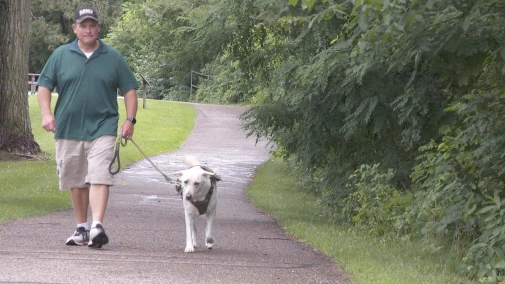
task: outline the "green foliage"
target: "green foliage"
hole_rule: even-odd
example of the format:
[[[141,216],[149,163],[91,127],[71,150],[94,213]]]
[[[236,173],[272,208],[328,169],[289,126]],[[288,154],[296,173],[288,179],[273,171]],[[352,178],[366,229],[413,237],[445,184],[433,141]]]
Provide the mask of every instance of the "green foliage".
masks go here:
[[[113,24],[115,20],[122,12],[121,5],[126,0],[79,1],[81,0],[54,0],[50,1],[38,0],[32,0],[31,12],[30,45],[30,50],[29,71],[32,73],[40,73],[45,63],[53,51],[59,46],[75,39],[75,35],[72,28],[74,13],[80,7],[87,5],[95,8],[99,15],[101,26],[99,38],[103,38],[107,35],[109,28]]]
[[[476,266],[478,270],[477,277],[487,283],[495,283],[501,281],[505,281],[505,251],[503,245],[505,241],[505,201],[499,196],[504,194],[500,191],[496,191],[493,196],[487,196],[486,205],[476,213],[482,221],[483,232],[473,243],[469,249],[467,261]]]
[[[353,5],[315,2],[309,9],[298,1],[287,2],[277,18],[286,32],[275,33],[284,43],[282,55],[271,52],[269,62],[281,61],[270,69],[266,63],[262,69],[269,70],[268,80],[261,81],[261,101],[244,117],[251,135],[268,137],[281,145],[287,156],[295,156],[310,180],[318,181],[323,203],[331,217],[343,207],[342,199],[349,203],[350,216],[374,229],[379,227],[369,224],[398,216],[394,227],[385,228],[415,235],[416,230],[450,238],[454,245],[469,248],[468,244],[486,234],[486,217],[476,213],[484,207],[486,195],[492,196],[495,191],[503,187],[503,146],[502,82],[505,6],[499,1],[459,1],[355,1]],[[391,169],[396,173],[386,185],[365,183],[344,188],[348,176],[365,164],[380,164],[380,171]],[[415,200],[404,204],[404,211],[379,214],[387,211],[389,192],[395,188],[401,192],[410,187],[415,194]],[[476,267],[494,267],[495,260],[486,253],[486,257],[475,258],[475,250],[469,257]],[[340,5],[326,21],[316,21],[333,5]],[[490,277],[504,273],[500,269],[490,269],[478,275]],[[424,151],[416,162],[419,147]],[[262,47],[274,51],[278,46]],[[264,77],[263,72],[257,72],[258,77]]]
[[[251,103],[248,100],[254,96],[256,90],[252,88],[250,83],[247,79],[246,74],[232,62],[229,62],[226,55],[218,62],[209,64],[201,71],[207,74],[217,74],[216,76],[204,77],[200,77],[198,88],[195,92],[194,96],[189,100],[209,103],[230,104],[236,104]]]
[[[168,99],[185,100],[189,99],[192,70],[201,72],[205,65],[220,57],[220,52],[224,50],[229,43],[235,40],[232,28],[228,25],[227,20],[234,21],[237,26],[237,19],[228,17],[225,13],[226,9],[218,9],[229,3],[229,9],[239,4],[213,0],[175,1],[147,0],[145,1],[130,1],[124,5],[125,13],[108,35],[107,41],[120,50],[134,67],[135,71],[140,72],[149,79],[153,86],[150,96],[157,99],[163,98]],[[181,92],[187,88],[187,95]],[[167,90],[170,95],[166,96]]]
[[[469,249],[467,261],[478,270],[477,278],[486,277],[486,279],[503,279],[505,269],[499,264],[505,255],[502,250],[503,230],[501,201],[503,197],[504,177],[504,161],[502,152],[505,145],[505,136],[503,132],[504,118],[504,88],[492,88],[464,96],[459,103],[448,110],[458,112],[458,123],[444,129],[444,137],[441,143],[432,143],[423,148],[425,152],[420,158],[421,162],[413,174],[413,178],[420,187],[413,210],[417,212],[416,219],[419,225],[424,225],[423,232],[448,235],[469,248],[470,241],[473,245]],[[491,78],[499,78],[495,73],[502,74],[496,62],[485,67],[486,71],[482,78],[487,84]]]
[[[405,211],[412,201],[412,194],[403,192],[397,189],[391,184],[394,174],[391,169],[386,173],[380,173],[378,163],[372,166],[368,165],[363,165],[350,176],[348,186],[351,193],[341,202],[342,214],[345,219],[350,223],[358,226],[371,233],[378,235],[385,235],[395,231],[395,225],[398,219]]]

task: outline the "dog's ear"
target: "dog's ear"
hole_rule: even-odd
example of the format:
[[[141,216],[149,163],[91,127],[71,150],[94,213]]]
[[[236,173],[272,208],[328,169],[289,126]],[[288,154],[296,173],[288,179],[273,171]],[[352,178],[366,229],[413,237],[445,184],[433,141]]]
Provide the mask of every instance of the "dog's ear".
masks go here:
[[[184,171],[179,171],[174,174],[179,178],[184,174]]]
[[[215,173],[206,171],[203,171],[203,175],[205,179],[209,179],[210,177],[215,175]]]

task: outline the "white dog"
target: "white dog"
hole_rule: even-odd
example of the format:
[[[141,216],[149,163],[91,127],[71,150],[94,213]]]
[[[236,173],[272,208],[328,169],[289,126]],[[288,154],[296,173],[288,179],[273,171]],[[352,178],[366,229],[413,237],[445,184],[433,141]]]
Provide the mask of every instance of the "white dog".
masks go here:
[[[196,225],[195,221],[196,217],[205,214],[207,222],[205,238],[205,244],[208,249],[212,249],[214,242],[212,231],[214,218],[216,214],[217,196],[217,181],[221,180],[219,176],[211,170],[205,166],[200,165],[196,159],[191,157],[184,158],[185,163],[192,167],[188,169],[177,172],[178,180],[177,190],[182,196],[185,215],[186,235],[186,243],[185,252],[194,252],[197,245],[196,239],[197,235]]]

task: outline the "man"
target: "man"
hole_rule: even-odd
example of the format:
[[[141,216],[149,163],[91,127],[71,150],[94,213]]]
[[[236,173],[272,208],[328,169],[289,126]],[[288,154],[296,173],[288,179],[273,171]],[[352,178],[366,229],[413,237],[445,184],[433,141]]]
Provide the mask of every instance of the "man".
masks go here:
[[[109,196],[109,187],[114,184],[113,177],[109,172],[109,166],[113,158],[119,116],[117,100],[117,88],[123,93],[126,110],[126,119],[120,127],[120,135],[127,139],[132,139],[138,102],[136,92],[138,84],[123,56],[115,49],[103,43],[98,37],[100,27],[95,9],[84,7],[76,11],[75,22],[72,26],[77,38],[71,43],[58,47],[49,58],[38,80],[38,99],[42,117],[42,126],[45,130],[54,132],[56,143],[56,159],[60,190],[70,190],[77,226],[73,235],[67,239],[66,245],[83,245],[87,243],[90,248],[100,248],[109,241],[102,224]],[[51,91],[57,87],[58,96],[53,116],[51,110]],[[88,206],[91,206],[92,222],[90,229],[88,222]]]

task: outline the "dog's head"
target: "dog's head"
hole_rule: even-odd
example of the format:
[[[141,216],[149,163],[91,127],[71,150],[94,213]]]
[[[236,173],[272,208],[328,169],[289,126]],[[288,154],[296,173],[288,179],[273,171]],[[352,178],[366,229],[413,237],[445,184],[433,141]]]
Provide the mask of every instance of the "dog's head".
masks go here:
[[[199,200],[203,198],[211,187],[211,177],[215,175],[215,173],[207,171],[203,169],[199,166],[195,166],[189,169],[180,171],[176,173],[181,185],[183,198],[190,200]]]

